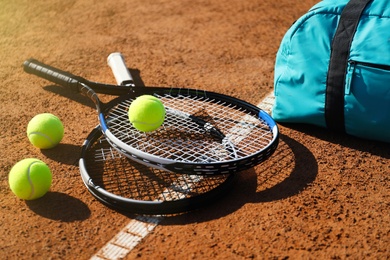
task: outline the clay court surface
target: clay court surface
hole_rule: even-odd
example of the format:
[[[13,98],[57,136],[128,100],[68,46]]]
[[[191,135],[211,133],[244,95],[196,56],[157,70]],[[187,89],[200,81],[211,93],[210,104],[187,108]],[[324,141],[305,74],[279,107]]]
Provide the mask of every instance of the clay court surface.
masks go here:
[[[186,0],[182,1],[154,0],[74,0],[58,1],[0,0],[0,143],[2,148],[0,156],[0,250],[2,259],[90,259],[130,222],[138,216],[112,210],[98,202],[86,189],[79,174],[78,163],[82,142],[97,123],[95,110],[85,102],[79,103],[75,94],[60,91],[45,80],[23,73],[22,62],[32,57],[95,81],[116,83],[106,62],[107,56],[114,51],[123,52],[129,67],[137,72],[145,85],[174,86],[204,89],[229,95],[257,104],[273,89],[273,66],[279,44],[288,27],[318,1],[266,0],[262,1],[242,0]],[[279,125],[281,136],[279,148],[269,160],[256,167],[239,174],[231,191],[219,200],[199,210],[176,216],[167,216],[123,258],[132,259],[390,259],[390,145],[333,133],[316,127],[297,125]],[[29,157],[36,157],[46,162],[53,171],[53,183],[50,192],[40,199],[28,202],[15,198],[8,186],[8,172],[17,161]],[[64,122],[65,136],[61,144],[53,149],[42,151],[30,145],[25,133],[27,124],[34,115],[45,112],[54,113]]]

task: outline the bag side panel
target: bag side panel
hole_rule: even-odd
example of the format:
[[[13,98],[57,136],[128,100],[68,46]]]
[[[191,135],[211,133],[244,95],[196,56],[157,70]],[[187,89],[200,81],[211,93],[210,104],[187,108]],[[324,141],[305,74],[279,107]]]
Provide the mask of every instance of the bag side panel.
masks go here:
[[[275,70],[275,105],[273,109],[272,114],[275,120],[281,122],[290,122],[315,124],[321,126],[325,126],[324,109],[327,73],[330,55],[330,47],[339,18],[339,14],[337,13],[317,9],[302,19],[304,20],[294,29],[293,34],[288,33],[283,40],[276,57]]]

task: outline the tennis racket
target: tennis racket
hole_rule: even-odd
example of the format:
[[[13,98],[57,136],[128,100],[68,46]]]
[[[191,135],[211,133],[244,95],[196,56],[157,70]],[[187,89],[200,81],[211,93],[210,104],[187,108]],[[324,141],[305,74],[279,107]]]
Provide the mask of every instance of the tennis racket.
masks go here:
[[[239,99],[217,93],[193,89],[156,87],[120,86],[106,84],[89,81],[83,78],[50,66],[33,59],[24,62],[24,70],[28,73],[34,74],[52,82],[71,89],[88,97],[93,101],[97,109],[100,128],[110,145],[129,158],[142,164],[163,170],[185,174],[227,174],[247,169],[256,165],[267,159],[277,148],[279,137],[278,128],[275,122],[268,114],[257,107]],[[162,101],[166,109],[166,117],[162,127],[155,131],[147,133],[141,132],[135,129],[128,120],[128,108],[133,100],[137,97],[145,94],[154,95]],[[107,103],[103,103],[98,97],[97,93],[109,94],[119,96]]]

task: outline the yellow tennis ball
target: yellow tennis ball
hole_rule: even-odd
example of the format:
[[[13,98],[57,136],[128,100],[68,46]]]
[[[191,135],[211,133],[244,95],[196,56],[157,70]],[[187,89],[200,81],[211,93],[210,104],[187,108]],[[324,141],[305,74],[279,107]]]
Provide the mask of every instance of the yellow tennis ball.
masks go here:
[[[135,128],[140,131],[144,132],[148,132],[153,131],[157,129],[161,126],[164,121],[165,117],[165,109],[163,104],[161,100],[151,95],[142,95],[135,99],[131,104],[128,111],[128,116],[130,121]]]
[[[38,159],[32,158],[28,158],[20,161],[15,164],[11,169],[9,173],[8,179],[10,187],[12,191],[18,198],[26,200],[31,200],[39,198],[46,194],[50,188],[52,181],[52,174],[48,166],[42,161]]]
[[[32,118],[28,124],[27,129],[27,134],[28,138],[33,145],[38,148],[43,149],[47,149],[55,147],[62,140],[64,133],[64,128],[62,123],[60,119],[56,116],[52,114],[48,113],[43,113],[37,115]]]

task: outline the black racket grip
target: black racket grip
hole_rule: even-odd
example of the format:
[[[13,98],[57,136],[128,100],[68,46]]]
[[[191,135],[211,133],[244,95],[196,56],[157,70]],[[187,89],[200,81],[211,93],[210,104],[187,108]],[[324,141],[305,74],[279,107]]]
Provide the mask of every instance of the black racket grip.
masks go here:
[[[80,87],[79,83],[85,81],[83,78],[74,75],[68,72],[63,71],[53,67],[45,64],[34,59],[29,59],[24,62],[23,66],[25,72],[38,76],[52,82],[62,86],[70,88],[74,91],[79,92]]]

